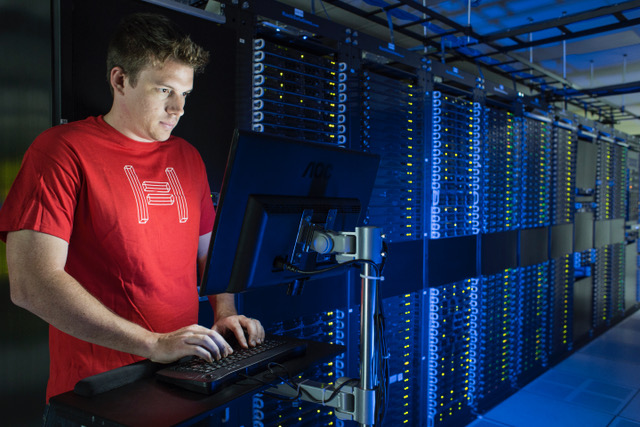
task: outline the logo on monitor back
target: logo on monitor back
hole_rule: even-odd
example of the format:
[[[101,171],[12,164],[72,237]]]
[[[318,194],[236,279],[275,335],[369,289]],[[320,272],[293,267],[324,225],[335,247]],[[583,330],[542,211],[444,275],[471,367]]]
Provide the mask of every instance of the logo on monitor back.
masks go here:
[[[321,179],[326,180],[330,178],[333,169],[333,165],[327,163],[319,162],[313,162],[313,161],[308,164],[303,173],[302,177],[313,179]]]

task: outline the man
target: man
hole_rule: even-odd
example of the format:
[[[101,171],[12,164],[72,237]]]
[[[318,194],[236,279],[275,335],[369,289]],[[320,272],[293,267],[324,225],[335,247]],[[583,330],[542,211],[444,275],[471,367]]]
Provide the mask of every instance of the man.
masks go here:
[[[232,333],[243,347],[258,345],[265,337],[260,321],[237,315],[233,295],[225,294],[209,298],[215,313],[213,329],[197,325],[197,262],[204,267],[213,223],[214,213],[205,168],[195,148],[171,134],[184,112],[186,96],[192,91],[194,76],[207,63],[209,54],[183,34],[167,19],[159,15],[139,14],[125,18],[116,31],[108,48],[108,77],[113,95],[112,109],[105,115],[55,127],[41,134],[27,151],[20,172],[0,212],[0,236],[6,243],[12,301],[50,323],[50,375],[46,398],[72,389],[79,379],[147,358],[159,362],[170,362],[191,354],[212,361],[233,352],[222,335]]]

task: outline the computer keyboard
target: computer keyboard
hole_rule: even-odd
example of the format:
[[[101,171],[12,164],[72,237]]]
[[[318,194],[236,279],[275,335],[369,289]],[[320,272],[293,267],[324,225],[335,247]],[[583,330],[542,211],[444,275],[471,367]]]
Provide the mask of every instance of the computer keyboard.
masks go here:
[[[290,338],[277,336],[268,336],[263,343],[253,348],[245,349],[234,345],[234,352],[225,358],[210,363],[198,357],[193,357],[156,372],[156,376],[159,380],[179,386],[186,389],[206,394],[213,394],[224,385],[238,381],[266,369],[269,363],[276,362],[282,362],[291,358],[303,355],[306,350],[306,342]]]

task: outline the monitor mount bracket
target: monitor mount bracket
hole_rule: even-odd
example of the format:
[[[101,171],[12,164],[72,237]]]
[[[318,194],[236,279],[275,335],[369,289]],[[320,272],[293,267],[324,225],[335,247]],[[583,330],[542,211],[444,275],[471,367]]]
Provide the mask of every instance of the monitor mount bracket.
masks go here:
[[[376,312],[378,294],[376,289],[381,278],[380,273],[371,264],[381,265],[382,259],[382,228],[372,226],[356,227],[355,232],[331,232],[326,226],[331,223],[332,213],[328,214],[327,224],[319,225],[309,222],[313,212],[306,212],[301,219],[297,242],[291,259],[298,256],[296,251],[309,252],[316,252],[321,255],[334,253],[338,262],[346,262],[350,260],[362,260],[361,271],[360,350],[360,380],[341,378],[333,385],[304,380],[297,384],[299,390],[293,390],[290,386],[282,384],[268,389],[269,393],[288,398],[297,398],[335,408],[335,414],[338,419],[355,421],[362,426],[374,426],[376,414],[376,396],[379,385],[379,378],[375,371],[377,340],[374,317]]]

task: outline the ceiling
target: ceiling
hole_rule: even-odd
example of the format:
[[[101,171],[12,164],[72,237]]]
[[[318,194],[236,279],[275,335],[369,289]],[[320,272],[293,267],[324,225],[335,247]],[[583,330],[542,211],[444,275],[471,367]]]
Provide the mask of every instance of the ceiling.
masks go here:
[[[567,109],[608,124],[629,135],[640,135],[640,0],[623,1],[605,0],[386,0],[281,0],[281,2],[408,49],[427,54],[431,59],[477,71],[480,64],[486,78],[491,80],[508,79],[515,82],[527,94],[543,94],[547,100]]]

